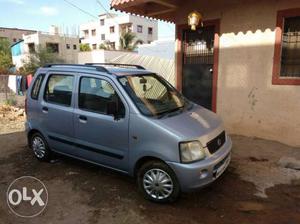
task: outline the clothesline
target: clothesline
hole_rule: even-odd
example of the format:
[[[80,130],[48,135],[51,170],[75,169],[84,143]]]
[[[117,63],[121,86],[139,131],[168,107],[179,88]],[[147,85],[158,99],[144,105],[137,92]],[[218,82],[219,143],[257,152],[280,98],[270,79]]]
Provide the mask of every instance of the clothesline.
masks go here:
[[[30,84],[32,80],[33,76],[31,75],[9,75],[8,82],[8,86],[12,91],[18,95],[24,95]]]

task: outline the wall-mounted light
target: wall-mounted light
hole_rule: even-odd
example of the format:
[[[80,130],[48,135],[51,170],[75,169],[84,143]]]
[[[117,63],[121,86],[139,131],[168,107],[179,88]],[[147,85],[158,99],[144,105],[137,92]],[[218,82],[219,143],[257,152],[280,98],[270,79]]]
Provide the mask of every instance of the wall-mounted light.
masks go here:
[[[196,30],[196,28],[200,23],[202,27],[203,25],[202,21],[203,19],[202,15],[199,12],[195,11],[194,11],[192,12],[188,15],[188,25],[192,26],[191,27],[191,30]]]

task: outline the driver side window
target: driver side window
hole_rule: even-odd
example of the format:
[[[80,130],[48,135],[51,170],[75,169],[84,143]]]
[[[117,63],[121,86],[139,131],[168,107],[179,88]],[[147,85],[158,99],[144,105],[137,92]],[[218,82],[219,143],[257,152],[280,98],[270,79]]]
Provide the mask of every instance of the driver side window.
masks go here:
[[[107,114],[108,106],[109,103],[114,102],[117,104],[117,110],[120,117],[125,117],[125,108],[123,103],[111,84],[105,80],[96,78],[88,77],[83,77],[80,79],[79,94],[79,108],[85,110],[97,113],[103,114]]]

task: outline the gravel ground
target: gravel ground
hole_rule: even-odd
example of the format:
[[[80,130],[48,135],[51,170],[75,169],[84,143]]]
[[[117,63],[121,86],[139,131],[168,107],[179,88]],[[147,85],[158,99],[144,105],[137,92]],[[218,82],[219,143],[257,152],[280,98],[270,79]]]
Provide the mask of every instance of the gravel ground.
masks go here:
[[[175,203],[163,205],[154,204],[143,199],[139,193],[134,180],[121,174],[79,161],[59,156],[54,163],[44,163],[36,160],[26,145],[26,138],[21,125],[17,125],[14,132],[10,128],[7,135],[2,131],[0,135],[0,223],[10,224],[21,223],[53,223],[57,224],[64,223],[104,223],[129,224],[140,223],[172,224],[207,223],[216,224],[221,223],[284,224],[300,224],[300,181],[295,173],[300,172],[290,168],[284,168],[278,165],[278,160],[284,156],[298,158],[300,149],[288,147],[279,143],[258,139],[239,136],[232,136],[234,142],[232,163],[227,171],[215,183],[204,189],[190,194],[185,194]],[[44,182],[48,190],[49,196],[49,202],[44,212],[37,217],[30,219],[20,218],[11,213],[6,203],[6,192],[9,185],[14,179],[26,175],[35,176]],[[4,119],[0,117],[0,127],[3,131]],[[294,173],[288,179],[284,178],[288,173]]]

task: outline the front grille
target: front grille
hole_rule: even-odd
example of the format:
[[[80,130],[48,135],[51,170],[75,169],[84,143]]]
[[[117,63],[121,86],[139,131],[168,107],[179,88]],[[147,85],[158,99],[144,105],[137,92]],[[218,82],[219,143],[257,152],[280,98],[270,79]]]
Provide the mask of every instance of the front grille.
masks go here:
[[[207,147],[210,153],[213,154],[219,150],[224,144],[226,140],[226,138],[225,131],[222,132],[222,133],[215,138],[209,142],[207,143]]]

